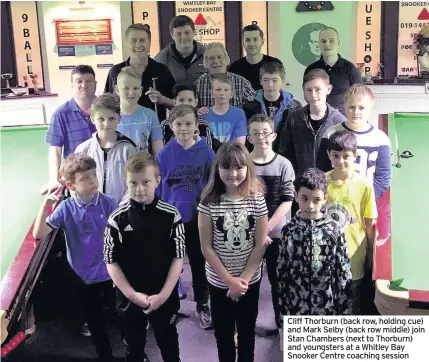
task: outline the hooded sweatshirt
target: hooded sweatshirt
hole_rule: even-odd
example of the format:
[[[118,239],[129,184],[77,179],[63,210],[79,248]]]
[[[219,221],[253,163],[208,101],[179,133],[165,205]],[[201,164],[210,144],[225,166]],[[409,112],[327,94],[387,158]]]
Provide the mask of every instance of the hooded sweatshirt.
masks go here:
[[[199,203],[201,192],[207,183],[210,173],[212,164],[215,157],[213,150],[207,144],[205,139],[202,136],[194,145],[187,149],[185,149],[178,143],[176,138],[172,138],[161,150],[156,157],[160,168],[161,180],[157,193],[163,201],[175,206],[179,211],[185,223],[195,220],[197,216],[197,207]]]
[[[274,131],[279,135],[280,135],[284,126],[286,119],[290,113],[298,109],[302,106],[300,102],[294,99],[293,95],[285,90],[281,89],[281,93],[283,97],[279,108],[273,118],[274,124]],[[243,105],[243,109],[246,115],[248,121],[253,115],[258,114],[262,114],[269,115],[268,111],[265,104],[263,95],[264,93],[262,89],[257,91],[255,96],[255,100],[248,102]],[[279,145],[278,143],[279,137],[273,142],[273,149],[276,153]],[[250,153],[253,149],[253,146],[246,139],[246,146],[249,150]]]
[[[82,143],[76,148],[75,153],[82,152],[94,159],[96,163],[96,173],[99,185],[99,191],[109,195],[119,203],[127,199],[127,188],[125,178],[124,167],[127,160],[137,152],[135,143],[129,138],[118,132],[116,132],[117,140],[107,154],[107,159],[105,160],[104,152],[99,143],[96,131],[90,139]],[[104,181],[105,179],[105,191],[103,191]]]
[[[292,164],[298,178],[307,168],[315,167],[322,138],[326,130],[333,125],[343,122],[347,119],[336,109],[327,104],[328,114],[325,122],[320,127],[316,133],[311,125],[309,118],[309,104],[289,114],[279,138],[279,148],[278,153],[287,158]]]
[[[337,315],[350,314],[350,307],[348,295],[352,277],[350,261],[348,256],[345,237],[341,225],[324,212],[322,218],[318,220],[301,219],[301,212],[299,211],[283,229],[277,266],[280,315]],[[278,322],[282,325],[282,318]]]
[[[176,84],[184,82],[195,82],[200,76],[206,72],[206,70],[203,64],[203,57],[205,49],[204,45],[198,42],[194,41],[194,44],[196,44],[196,51],[194,56],[189,66],[186,70],[183,64],[180,60],[175,52],[172,47],[174,43],[169,44],[156,55],[154,59],[158,62],[163,64],[167,66],[175,79]]]

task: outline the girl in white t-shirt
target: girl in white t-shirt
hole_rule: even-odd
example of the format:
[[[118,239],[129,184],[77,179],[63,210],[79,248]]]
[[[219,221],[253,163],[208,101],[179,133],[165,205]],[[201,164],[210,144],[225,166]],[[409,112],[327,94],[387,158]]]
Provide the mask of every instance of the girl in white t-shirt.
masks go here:
[[[236,353],[234,339],[235,326],[237,325],[238,337],[238,361],[254,361],[255,328],[258,311],[258,304],[261,275],[261,263],[264,253],[267,234],[267,211],[263,191],[263,184],[255,174],[254,165],[246,148],[237,142],[223,144],[216,155],[208,183],[201,195],[201,201],[198,207],[198,223],[202,249],[206,261],[206,275],[209,282],[212,316],[218,350],[219,362],[235,361]]]

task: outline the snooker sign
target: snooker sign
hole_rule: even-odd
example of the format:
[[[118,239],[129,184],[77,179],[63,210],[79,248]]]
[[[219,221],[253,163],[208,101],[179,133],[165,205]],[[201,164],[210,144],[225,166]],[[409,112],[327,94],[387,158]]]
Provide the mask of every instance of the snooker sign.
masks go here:
[[[373,76],[376,76],[378,72],[380,60],[380,45],[381,23],[381,2],[377,1],[374,2],[360,1],[357,4],[357,14],[356,59],[357,59],[356,64],[363,64],[363,69],[364,73],[369,73]]]
[[[412,50],[414,35],[420,31],[423,26],[429,22],[429,16],[428,11],[429,5],[429,1],[417,2],[399,1],[399,18],[398,41],[398,64],[397,73],[398,75],[409,76],[417,75],[417,57]]]
[[[211,42],[220,42],[225,44],[225,30],[224,7],[224,1],[175,1],[176,11],[176,15],[186,15],[192,18],[195,24],[195,39],[205,45]]]

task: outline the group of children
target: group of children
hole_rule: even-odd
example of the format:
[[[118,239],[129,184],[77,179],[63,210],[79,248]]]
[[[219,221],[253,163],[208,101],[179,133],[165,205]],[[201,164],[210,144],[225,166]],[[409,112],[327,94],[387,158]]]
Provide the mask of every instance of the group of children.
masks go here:
[[[154,112],[137,104],[141,91],[141,77],[128,67],[121,70],[115,90],[117,96],[105,94],[92,101],[90,118],[97,131],[64,160],[61,169],[62,184],[71,194],[48,215],[48,209],[58,200],[59,191],[49,194],[42,205],[34,227],[34,238],[41,238],[53,229],[64,229],[68,263],[82,282],[82,296],[86,320],[101,361],[114,360],[103,317],[103,296],[110,296],[115,285],[117,324],[121,331],[127,361],[148,361],[145,351],[146,327],[150,321],[164,361],[180,361],[176,319],[180,304],[177,286],[186,252],[190,263],[197,317],[202,328],[214,327],[220,362],[232,361],[254,361],[255,333],[263,258],[271,286],[273,308],[277,327],[282,331],[282,315],[361,314],[362,279],[370,274],[377,214],[376,197],[381,195],[390,181],[390,151],[387,137],[368,123],[369,109],[374,99],[370,89],[361,85],[352,86],[346,95],[347,119],[325,101],[330,91],[329,76],[322,70],[313,70],[304,77],[303,88],[307,105],[302,107],[284,88],[284,70],[281,65],[268,63],[262,67],[260,77],[263,89],[253,104],[244,105],[244,110],[229,105],[234,90],[227,75],[213,75],[212,93],[215,103],[207,112],[197,113],[197,98],[195,84],[179,84],[175,89],[175,106],[161,126]],[[237,347],[233,338],[237,332]]]

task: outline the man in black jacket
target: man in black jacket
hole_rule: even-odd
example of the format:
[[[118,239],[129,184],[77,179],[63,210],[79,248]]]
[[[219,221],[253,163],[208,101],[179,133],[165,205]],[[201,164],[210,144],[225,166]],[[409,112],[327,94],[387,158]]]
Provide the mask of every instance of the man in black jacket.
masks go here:
[[[280,136],[286,119],[291,112],[300,108],[302,104],[293,98],[293,95],[282,88],[285,82],[285,70],[282,64],[275,62],[270,62],[263,65],[260,70],[260,83],[263,89],[257,91],[254,100],[244,104],[243,109],[248,121],[254,114],[263,114],[271,118],[274,123],[274,131]],[[279,145],[279,137],[273,142],[273,150],[277,153]],[[250,142],[246,141],[246,146],[251,153],[253,146]]]

